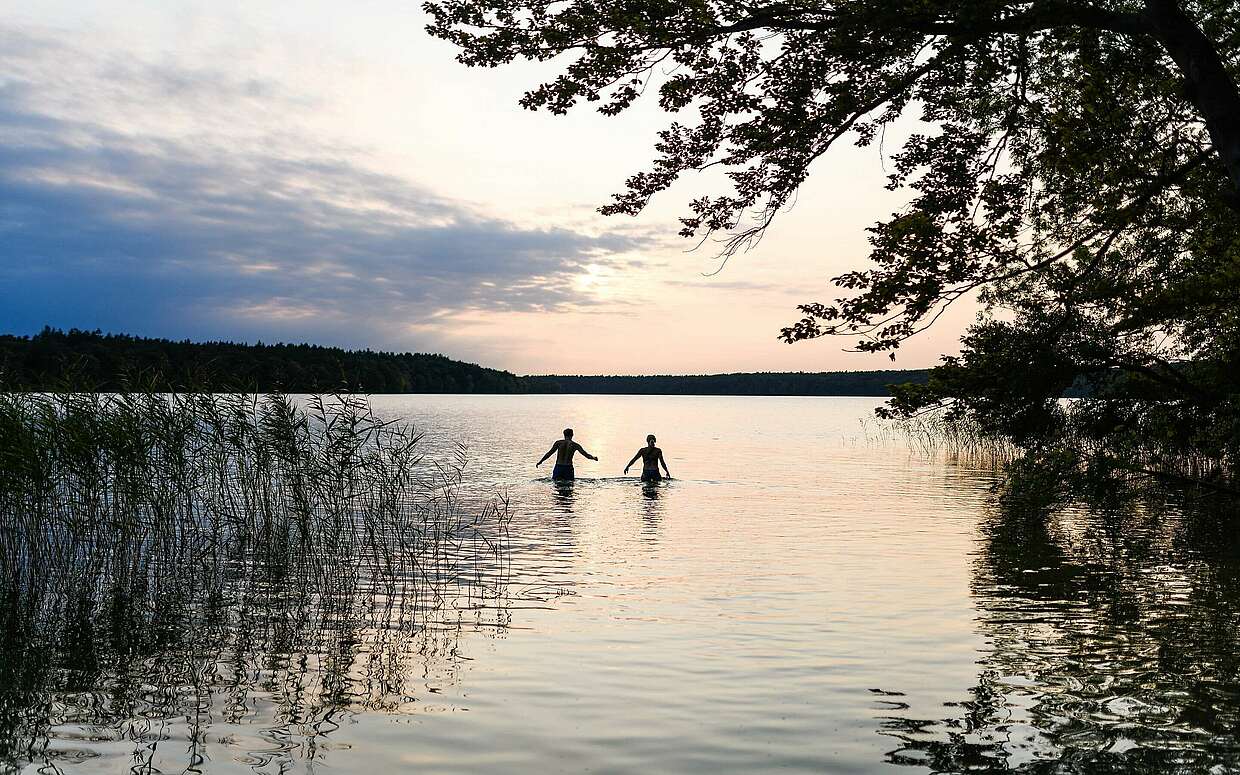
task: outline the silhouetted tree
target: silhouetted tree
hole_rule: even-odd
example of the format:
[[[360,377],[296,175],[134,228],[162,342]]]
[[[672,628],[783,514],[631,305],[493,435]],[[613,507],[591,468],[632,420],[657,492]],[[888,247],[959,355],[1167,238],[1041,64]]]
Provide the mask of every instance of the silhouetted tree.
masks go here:
[[[598,102],[603,114],[617,114],[648,92],[667,111],[686,115],[660,134],[654,166],[634,176],[603,212],[635,214],[683,174],[716,166],[727,171],[732,190],[695,199],[682,223],[686,238],[723,238],[723,257],[753,245],[806,178],[812,163],[842,139],[870,146],[902,115],[923,122],[894,155],[889,188],[909,191],[909,206],[871,228],[872,267],[835,278],[847,295],[831,303],[803,305],[804,318],[781,333],[788,342],[830,335],[853,336],[858,350],[891,353],[960,298],[978,296],[987,311],[964,343],[963,357],[947,359],[937,381],[906,394],[896,408],[905,413],[952,400],[989,418],[1017,414],[1021,428],[994,422],[982,426],[1032,445],[1064,431],[1053,402],[1077,379],[1120,376],[1149,394],[1108,420],[1084,428],[1104,440],[1119,434],[1166,442],[1174,428],[1186,445],[1237,460],[1236,446],[1212,428],[1240,429],[1234,371],[1240,356],[1240,95],[1233,75],[1240,52],[1240,9],[1233,0],[844,0],[732,2],[721,0],[530,3],[505,0],[440,0],[426,3],[431,33],[459,45],[461,62],[477,66],[561,58],[560,74],[524,95],[524,107],[562,113],[581,101]]]

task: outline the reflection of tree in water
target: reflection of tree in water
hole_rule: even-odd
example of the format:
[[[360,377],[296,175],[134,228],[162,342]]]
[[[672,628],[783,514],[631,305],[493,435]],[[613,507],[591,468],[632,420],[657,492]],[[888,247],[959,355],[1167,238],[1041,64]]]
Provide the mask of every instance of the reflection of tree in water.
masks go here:
[[[921,720],[889,715],[879,731],[900,741],[900,747],[888,754],[888,762],[925,767],[937,772],[1231,772],[1240,767],[1240,561],[1235,516],[1200,506],[1149,503],[1121,511],[1067,510],[1047,515],[1001,506],[986,520],[974,570],[973,592],[988,645],[971,698],[944,719]],[[895,696],[880,702],[896,714],[905,709]]]
[[[241,433],[228,452],[210,443],[178,462],[159,457],[160,467],[139,478],[114,457],[115,449],[92,446],[84,460],[62,466],[45,491],[32,487],[38,472],[7,471],[0,492],[0,769],[33,764],[51,772],[99,754],[133,756],[134,771],[169,769],[196,771],[215,756],[283,770],[295,760],[323,758],[336,728],[355,711],[416,713],[432,691],[453,681],[462,633],[501,633],[508,625],[507,513],[501,504],[456,502],[456,466],[426,467],[408,430],[372,424],[361,409],[345,407],[318,418],[344,417],[344,432],[297,420],[301,439],[279,459]],[[107,462],[99,479],[90,476],[96,458]],[[169,478],[174,464],[189,466],[186,475]],[[147,466],[157,456],[144,453],[133,466]]]

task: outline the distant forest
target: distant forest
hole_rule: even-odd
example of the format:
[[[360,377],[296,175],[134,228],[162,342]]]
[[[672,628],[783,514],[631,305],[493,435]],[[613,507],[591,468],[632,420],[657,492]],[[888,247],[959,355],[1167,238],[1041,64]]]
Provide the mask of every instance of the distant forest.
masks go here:
[[[0,390],[118,390],[122,388],[305,393],[348,391],[375,393],[532,393],[859,396],[888,396],[888,385],[926,381],[927,370],[800,373],[746,373],[686,376],[521,376],[432,354],[360,351],[304,344],[254,344],[178,341],[95,332],[46,328],[35,336],[0,335]]]
[[[441,355],[358,351],[304,344],[259,344],[177,341],[73,330],[66,332],[48,328],[33,337],[0,335],[0,386],[21,390],[116,390],[126,387],[153,389],[314,393],[345,391],[380,393],[529,393],[527,381],[510,373],[453,360]]]
[[[928,370],[880,370],[849,372],[769,372],[708,375],[606,376],[572,376],[556,375],[528,377],[537,392],[556,392],[574,394],[619,394],[652,395],[658,394],[804,396],[889,396],[891,384],[923,383],[927,380]]]

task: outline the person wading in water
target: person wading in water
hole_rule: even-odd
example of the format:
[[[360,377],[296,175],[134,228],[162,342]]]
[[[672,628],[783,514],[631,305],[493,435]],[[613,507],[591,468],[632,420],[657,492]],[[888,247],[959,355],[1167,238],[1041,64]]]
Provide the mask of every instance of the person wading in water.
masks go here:
[[[628,473],[630,467],[640,458],[644,462],[641,477],[642,482],[656,482],[662,480],[659,470],[660,463],[667,478],[671,478],[661,449],[655,446],[656,437],[652,434],[647,436],[647,446],[640,449],[629,462],[624,469],[624,474]]]
[[[550,449],[538,462],[535,466],[539,466],[553,454],[557,455],[552,474],[552,479],[565,480],[571,480],[575,478],[573,462],[573,456],[578,450],[587,458],[596,462],[600,459],[590,454],[579,444],[572,440],[574,430],[570,428],[563,431],[564,438],[553,443]]]

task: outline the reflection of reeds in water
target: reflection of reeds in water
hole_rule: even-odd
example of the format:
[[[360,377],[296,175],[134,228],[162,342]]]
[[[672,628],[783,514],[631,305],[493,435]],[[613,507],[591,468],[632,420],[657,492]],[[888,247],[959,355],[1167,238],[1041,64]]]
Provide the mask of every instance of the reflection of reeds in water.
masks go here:
[[[419,435],[407,425],[381,421],[359,397],[311,398],[304,408],[284,396],[116,394],[0,394],[0,741],[0,767],[26,762],[63,763],[125,744],[146,767],[173,756],[179,769],[200,764],[210,740],[228,739],[218,726],[262,727],[249,750],[278,762],[300,755],[312,758],[343,712],[360,709],[407,710],[419,700],[409,676],[450,669],[461,628],[503,628],[507,512],[503,502],[460,503],[457,494],[462,461],[432,462],[422,458]]]

